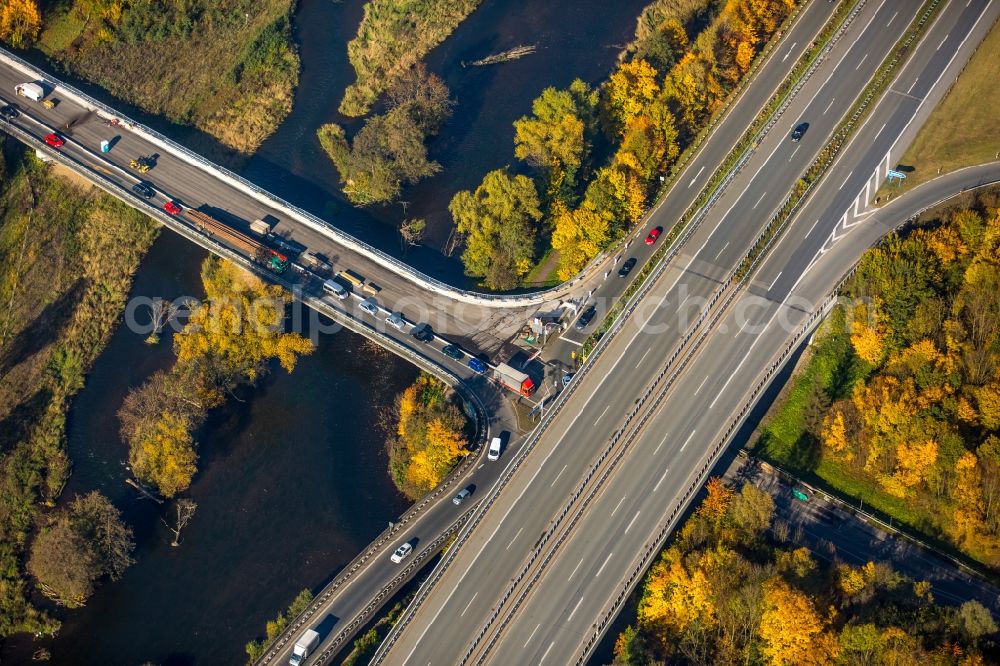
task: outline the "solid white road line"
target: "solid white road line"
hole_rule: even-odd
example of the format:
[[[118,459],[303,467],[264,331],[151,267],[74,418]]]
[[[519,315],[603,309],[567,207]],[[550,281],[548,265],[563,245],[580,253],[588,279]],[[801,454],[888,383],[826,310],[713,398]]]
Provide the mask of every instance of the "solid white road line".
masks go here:
[[[641,366],[646,357],[652,349],[650,347],[643,355],[638,362],[635,367],[637,369]]]
[[[639,515],[640,515],[641,511],[637,511],[635,515],[626,528],[624,534],[627,534],[630,529]]]
[[[584,560],[582,557],[579,563],[578,563],[571,573],[567,581],[571,580],[581,565]]]
[[[539,666],[540,666],[555,644],[555,641],[552,641],[547,649],[539,661]]]
[[[864,63],[868,56],[868,53],[866,53],[856,67],[856,72],[860,67],[863,63]]]
[[[562,337],[564,338],[561,338],[562,341],[570,343],[577,346],[581,346],[582,348],[582,343],[568,338]]]
[[[654,451],[653,454],[655,456],[666,441],[669,435],[665,434],[663,438]]]
[[[526,648],[526,647],[540,627],[540,623],[538,623],[532,632],[522,647],[522,648]]]
[[[664,471],[664,472],[657,483],[654,487],[653,491],[656,492],[669,472],[669,468]]]
[[[597,573],[595,574],[595,578],[600,576],[601,573],[613,555],[613,551],[612,553],[609,553],[606,559],[599,569]]]
[[[706,376],[701,383],[698,388],[694,393],[694,395],[697,395],[703,387],[709,378],[709,376]]]
[[[779,271],[779,272],[768,288],[768,292],[769,291],[774,288],[775,285],[782,274],[782,271]]]
[[[696,433],[696,430],[692,430],[689,436],[680,449],[680,451],[683,451],[687,445]]]
[[[597,424],[601,419],[606,414],[610,407],[610,403],[597,419],[594,424],[596,426]]]
[[[551,487],[553,487],[555,483],[561,476],[561,475],[565,470],[568,466],[568,462],[560,471],[555,478],[550,486]]]
[[[612,512],[610,517],[613,517],[624,501],[626,499],[627,495],[623,495],[623,496]]]
[[[828,112],[835,100],[835,98],[832,98],[830,102],[826,108],[821,115],[825,115]]]
[[[567,618],[567,622],[571,621],[576,612],[582,603],[583,599],[582,595],[573,610]]]
[[[505,550],[509,550],[510,546],[514,543],[523,530],[523,525],[518,531],[516,535],[513,538],[508,544]]]
[[[465,614],[475,599],[478,595],[478,591],[477,591],[470,600],[470,601],[462,612],[460,617],[464,617]]]

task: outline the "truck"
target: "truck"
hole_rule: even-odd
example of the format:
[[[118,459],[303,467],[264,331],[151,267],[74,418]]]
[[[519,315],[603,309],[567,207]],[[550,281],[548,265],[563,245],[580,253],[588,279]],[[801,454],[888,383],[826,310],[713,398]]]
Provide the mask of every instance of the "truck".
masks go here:
[[[307,629],[299,638],[294,645],[292,654],[289,660],[290,666],[301,666],[305,660],[320,643],[320,634],[316,631],[312,629]]]
[[[274,225],[264,219],[256,219],[249,225],[252,232],[262,237],[267,237],[272,231]]]
[[[38,84],[33,82],[16,85],[14,89],[17,95],[30,99],[36,102],[41,102],[45,96],[45,90]]]
[[[516,370],[505,363],[500,363],[494,368],[493,375],[494,380],[506,388],[519,394],[526,397],[530,397],[535,392],[535,386],[529,376],[525,373]]]
[[[276,274],[281,274],[285,272],[290,264],[287,257],[264,244],[260,241],[218,220],[203,212],[188,208],[184,213],[188,220],[201,230],[210,236],[217,237],[238,249],[250,255],[254,260]]]
[[[326,274],[330,273],[332,270],[332,266],[314,253],[310,251],[307,251],[300,254],[299,261],[306,267],[315,272]]]

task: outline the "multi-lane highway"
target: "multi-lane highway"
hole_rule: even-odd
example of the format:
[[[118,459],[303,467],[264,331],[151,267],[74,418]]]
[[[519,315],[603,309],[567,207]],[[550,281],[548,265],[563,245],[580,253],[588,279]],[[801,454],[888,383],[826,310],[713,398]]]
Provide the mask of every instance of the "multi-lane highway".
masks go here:
[[[919,2],[868,2],[833,56],[802,93],[788,123],[810,122],[803,141],[792,144],[782,132],[772,133],[758,150],[756,165],[747,168],[743,184],[735,184],[689,244],[690,251],[666,271],[625,330],[608,345],[516,473],[430,579],[433,584],[379,655],[382,663],[457,663],[466,655],[494,663],[573,663],[587,650],[594,629],[637,567],[637,559],[661,533],[662,523],[699,479],[709,456],[747,400],[748,394],[783,350],[792,331],[815,319],[813,313],[842,273],[883,230],[882,215],[869,209],[870,182],[880,182],[903,146],[896,141],[920,122],[912,119],[930,110],[925,100],[946,86],[997,15],[996,2],[953,2],[945,6],[886,97],[877,106],[745,290],[722,317],[672,389],[636,433],[625,432],[628,449],[601,486],[602,466],[586,487],[580,483],[677,344],[677,338],[748,249],[748,245],[876,69],[887,51],[920,9]],[[543,534],[553,535],[519,584],[513,585]],[[589,502],[581,514],[563,508],[579,487]]]

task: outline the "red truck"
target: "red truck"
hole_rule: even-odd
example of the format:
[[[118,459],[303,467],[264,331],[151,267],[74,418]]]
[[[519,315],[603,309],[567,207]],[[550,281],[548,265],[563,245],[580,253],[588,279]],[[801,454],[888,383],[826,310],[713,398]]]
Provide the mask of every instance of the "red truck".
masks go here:
[[[526,397],[530,397],[534,392],[536,387],[530,377],[526,374],[516,370],[510,366],[504,363],[499,363],[494,370],[493,379],[505,387]]]

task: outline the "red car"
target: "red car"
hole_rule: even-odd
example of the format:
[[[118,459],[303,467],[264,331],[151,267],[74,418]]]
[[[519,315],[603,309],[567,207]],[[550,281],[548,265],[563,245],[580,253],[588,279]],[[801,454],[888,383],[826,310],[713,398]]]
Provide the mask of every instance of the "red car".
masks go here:
[[[645,245],[653,245],[656,241],[662,232],[662,227],[658,227],[651,229],[645,240]]]
[[[176,215],[180,214],[182,210],[179,205],[172,201],[167,201],[163,206],[164,210],[171,215]]]
[[[51,133],[44,136],[44,141],[50,146],[56,148],[60,148],[65,144],[65,140],[56,134]]]

